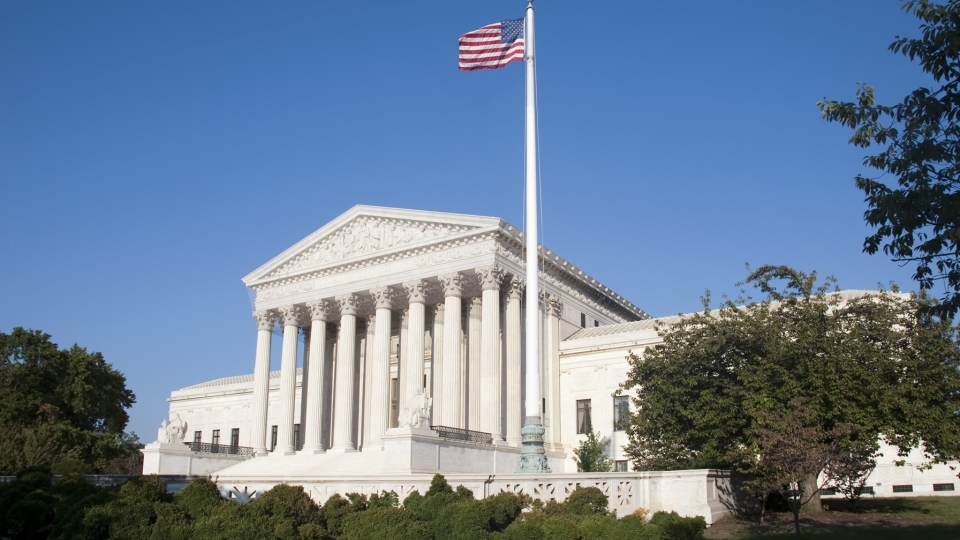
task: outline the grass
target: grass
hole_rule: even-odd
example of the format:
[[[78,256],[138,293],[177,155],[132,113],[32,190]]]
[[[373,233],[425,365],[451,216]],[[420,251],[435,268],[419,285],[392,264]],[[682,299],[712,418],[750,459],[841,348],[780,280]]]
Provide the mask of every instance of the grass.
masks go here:
[[[742,518],[729,518],[719,521],[706,531],[705,538],[733,540],[767,540],[788,538],[854,540],[890,540],[909,539],[932,540],[960,540],[960,497],[917,497],[913,498],[872,498],[862,500],[851,506],[847,501],[837,500],[823,501],[828,510],[821,514],[801,514],[801,537],[794,533],[792,515],[788,512],[767,512],[764,524],[760,524],[756,517]]]

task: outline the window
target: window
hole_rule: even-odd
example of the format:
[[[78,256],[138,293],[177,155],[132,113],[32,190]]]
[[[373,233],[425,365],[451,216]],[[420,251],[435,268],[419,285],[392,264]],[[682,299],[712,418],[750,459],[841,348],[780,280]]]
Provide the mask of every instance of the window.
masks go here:
[[[913,492],[913,485],[893,485],[893,493],[909,493]]]
[[[836,488],[832,487],[825,487],[820,490],[820,494],[826,496],[832,496],[837,494]]]
[[[624,431],[629,422],[629,400],[628,396],[614,396],[613,400],[614,414],[614,431]]]
[[[193,440],[194,444],[200,444],[201,442],[202,436],[202,432],[200,431],[194,431],[194,436]]]
[[[581,323],[581,328],[586,328],[586,315],[585,313],[581,313],[581,320],[580,325]]]
[[[238,447],[239,445],[239,428],[232,428],[231,431],[231,440],[230,445],[233,447]]]
[[[577,434],[584,434],[592,432],[591,407],[591,402],[590,398],[585,400],[576,400],[577,410]]]
[[[274,424],[271,428],[271,440],[270,451],[272,451],[276,448],[278,439],[278,426]]]
[[[945,483],[941,484],[933,484],[933,491],[937,492],[940,491],[955,491],[955,487],[953,483]]]
[[[293,441],[295,450],[300,450],[300,443],[301,431],[300,426],[302,426],[298,423],[294,424],[293,433]]]
[[[600,325],[598,320],[594,320],[594,325],[595,327],[599,327]]]
[[[216,429],[212,431],[212,444],[217,445],[219,444],[220,434],[220,429]]]
[[[628,460],[615,460],[614,463],[614,472],[628,472]]]
[[[859,494],[874,494],[874,488],[871,486],[863,486],[865,487],[855,489],[855,492]]]

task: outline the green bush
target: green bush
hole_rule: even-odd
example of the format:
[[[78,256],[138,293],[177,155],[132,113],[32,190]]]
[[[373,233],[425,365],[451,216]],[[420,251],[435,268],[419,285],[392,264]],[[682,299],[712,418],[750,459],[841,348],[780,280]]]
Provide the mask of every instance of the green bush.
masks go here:
[[[591,515],[604,516],[608,514],[608,499],[599,488],[578,486],[569,496],[567,500],[564,504],[566,513],[576,515]]]
[[[174,502],[188,514],[191,519],[198,519],[208,517],[229,501],[223,499],[216,484],[206,478],[200,478],[193,481],[174,496]]]
[[[369,539],[386,540],[424,540],[434,538],[432,524],[415,519],[411,513],[399,508],[389,507],[374,507],[362,512],[358,512],[348,515],[344,520],[342,540],[365,540]]]
[[[692,518],[681,517],[674,511],[667,513],[662,511],[658,511],[651,516],[650,524],[654,525],[661,530],[661,536],[662,540],[695,540],[703,537],[706,527],[705,517],[699,516]]]

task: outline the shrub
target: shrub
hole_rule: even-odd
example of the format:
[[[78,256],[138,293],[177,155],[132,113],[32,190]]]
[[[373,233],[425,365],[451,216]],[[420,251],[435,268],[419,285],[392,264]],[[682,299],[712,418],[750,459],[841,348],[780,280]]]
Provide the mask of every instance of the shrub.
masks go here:
[[[376,507],[362,512],[358,512],[348,515],[344,520],[342,540],[365,540],[369,539],[386,540],[425,540],[433,537],[433,531],[430,523],[416,520],[411,513],[399,508],[389,507]]]
[[[301,525],[319,520],[320,509],[304,491],[303,486],[293,486],[280,483],[264,493],[249,504],[254,509],[267,515],[291,522],[295,529]]]
[[[706,524],[705,520],[701,515],[693,518],[681,517],[674,511],[668,513],[661,511],[654,513],[649,523],[658,527],[661,531],[661,536],[662,540],[695,540],[701,538],[706,528]]]
[[[570,495],[564,504],[566,513],[576,515],[591,515],[604,516],[608,515],[608,499],[599,488],[578,486]]]

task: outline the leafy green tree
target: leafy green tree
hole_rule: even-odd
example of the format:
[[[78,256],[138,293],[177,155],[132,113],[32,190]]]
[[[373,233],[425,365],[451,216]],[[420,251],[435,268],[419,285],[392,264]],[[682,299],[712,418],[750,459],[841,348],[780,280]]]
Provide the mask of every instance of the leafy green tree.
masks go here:
[[[103,356],[75,345],[68,349],[59,349],[44,332],[17,327],[10,334],[0,333],[0,430],[5,434],[0,440],[0,474],[11,474],[25,467],[36,466],[50,466],[64,460],[80,460],[98,471],[108,468],[112,460],[137,454],[139,447],[136,436],[124,433],[128,418],[127,409],[135,402],[135,395],[125,387],[125,377],[104,360]]]
[[[943,281],[949,290],[938,304],[929,307],[952,318],[960,308],[960,126],[957,121],[960,114],[960,0],[937,4],[927,0],[909,0],[902,8],[920,18],[922,34],[919,38],[897,37],[889,49],[919,62],[921,69],[932,76],[932,85],[911,91],[900,103],[892,105],[877,104],[872,86],[861,84],[854,102],[840,102],[825,99],[817,103],[824,121],[839,123],[855,131],[848,142],[862,148],[878,145],[881,152],[865,157],[864,164],[879,171],[876,176],[858,175],[855,179],[857,187],[864,192],[868,208],[864,215],[866,223],[877,230],[864,241],[864,251],[873,254],[881,250],[895,261],[915,264],[914,277],[924,291]],[[896,182],[882,182],[884,176]]]
[[[592,432],[587,433],[587,437],[575,448],[573,458],[577,465],[578,472],[610,472],[612,469],[612,462],[608,454],[610,442],[608,438],[604,437],[598,432]]]
[[[924,311],[929,301],[883,291],[845,299],[831,290],[832,280],[817,286],[816,273],[808,275],[786,267],[764,266],[751,273],[746,281],[767,296],[759,303],[747,298],[725,301],[718,310],[710,310],[708,297],[703,312],[684,317],[673,325],[658,327],[664,342],[630,358],[631,368],[623,389],[636,392],[625,451],[640,470],[727,468],[764,474],[758,457],[764,446],[763,418],[785,417],[800,405],[810,411],[801,426],[814,436],[802,438],[807,448],[839,445],[839,450],[876,451],[879,435],[905,453],[922,443],[928,461],[943,462],[960,456],[960,357],[956,328]],[[803,488],[815,496],[817,490],[811,472]],[[817,496],[809,507],[820,508]]]

